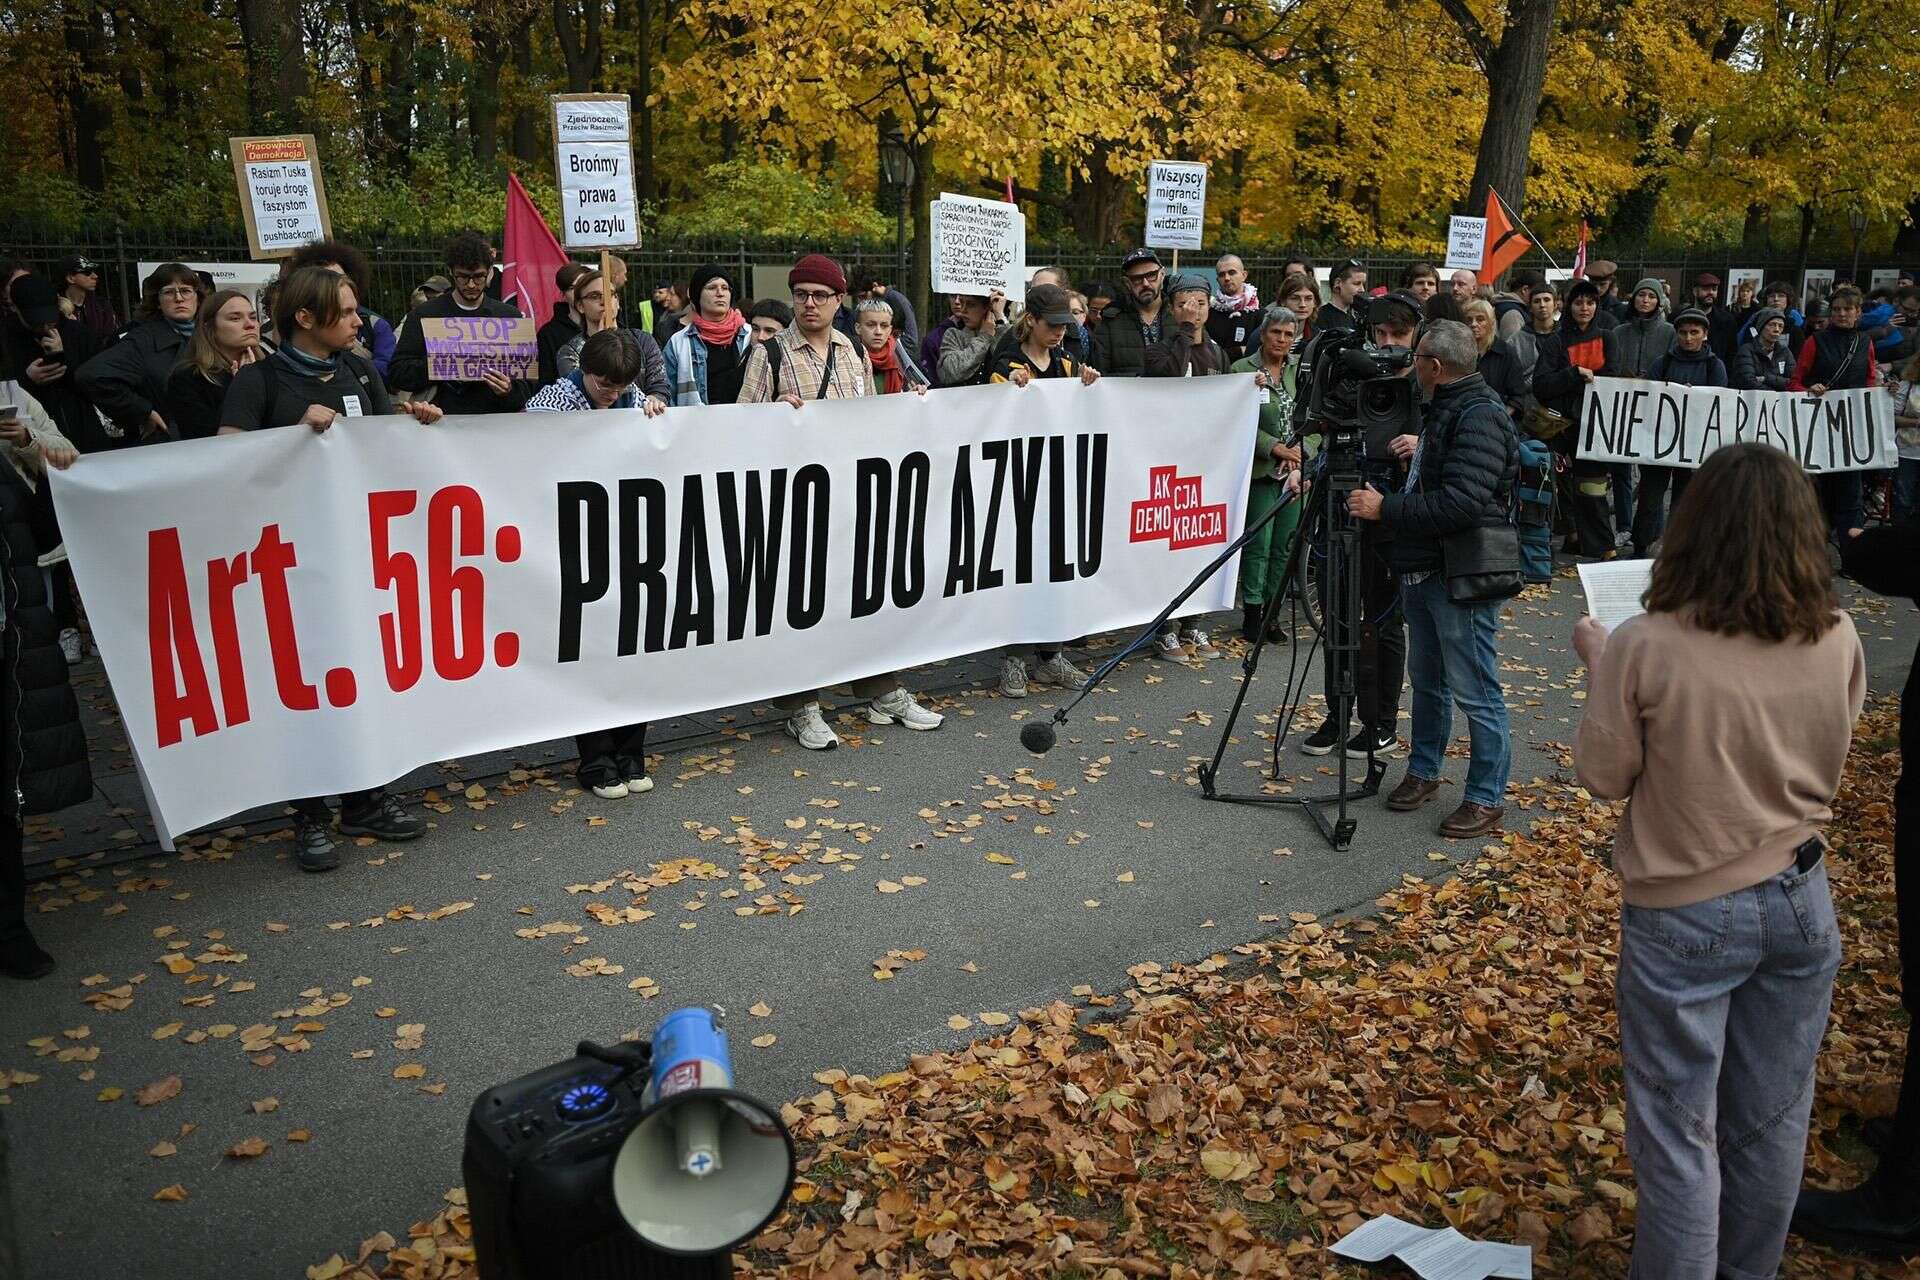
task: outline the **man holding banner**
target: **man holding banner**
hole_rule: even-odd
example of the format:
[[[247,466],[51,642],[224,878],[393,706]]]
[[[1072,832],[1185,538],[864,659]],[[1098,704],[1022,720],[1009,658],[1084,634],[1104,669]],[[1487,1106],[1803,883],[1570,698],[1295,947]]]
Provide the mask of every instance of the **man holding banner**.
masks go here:
[[[521,317],[511,304],[486,295],[493,273],[493,254],[484,238],[468,230],[450,240],[445,256],[453,289],[417,307],[403,325],[386,379],[396,388],[417,392],[447,413],[464,415],[520,412],[535,389],[538,352],[537,320]]]

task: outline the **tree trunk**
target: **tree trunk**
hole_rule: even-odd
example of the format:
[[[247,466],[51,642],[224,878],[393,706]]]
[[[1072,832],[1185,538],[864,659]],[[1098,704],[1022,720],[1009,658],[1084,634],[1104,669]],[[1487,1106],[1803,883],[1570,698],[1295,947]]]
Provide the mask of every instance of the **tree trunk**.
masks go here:
[[[655,200],[655,137],[654,114],[650,101],[653,78],[652,0],[635,0],[637,58],[634,86],[630,98],[638,151],[637,200],[644,208]]]
[[[476,164],[489,171],[497,160],[500,107],[500,79],[506,56],[505,44],[496,33],[476,31],[467,98],[467,120],[472,154]]]
[[[309,90],[302,29],[297,4],[284,0],[238,0],[238,15],[245,53],[246,95],[250,128],[261,134],[294,129],[300,122],[300,101]]]
[[[1490,189],[1495,190],[1516,212],[1523,209],[1532,135],[1539,109],[1558,0],[1511,0],[1499,43],[1493,46],[1462,0],[1443,0],[1443,5],[1461,26],[1464,35],[1480,56],[1490,92],[1465,211],[1476,216],[1484,209]]]
[[[603,58],[603,44],[601,28],[602,14],[601,0],[583,0],[582,7],[584,22],[578,27],[571,0],[552,0],[553,25],[566,70],[568,91],[572,93],[589,92],[599,75]]]
[[[403,177],[410,172],[416,78],[414,58],[415,38],[412,23],[402,14],[390,12],[385,23],[385,59],[380,112],[380,158],[389,173]]]
[[[82,187],[93,192],[106,190],[106,151],[104,136],[111,123],[110,111],[97,87],[104,72],[105,34],[102,17],[97,9],[84,14],[77,5],[68,10],[63,26],[64,44],[76,63],[75,72],[66,77],[66,97],[72,116],[75,175]]]
[[[1817,209],[1812,203],[1804,203],[1799,206],[1800,220],[1800,229],[1796,251],[1795,268],[1796,283],[1803,276],[1808,264],[1811,240],[1817,223]]]
[[[513,40],[515,69],[520,91],[519,104],[515,109],[512,125],[512,147],[514,158],[524,166],[539,163],[537,124],[534,110],[527,102],[527,93],[533,82],[532,51],[534,19],[530,16],[520,27]]]
[[[934,148],[932,142],[923,138],[914,145],[915,168],[910,197],[911,207],[910,283],[894,282],[894,287],[907,295],[923,325],[929,327],[935,322],[930,310],[930,257],[931,235],[929,198],[934,186]]]

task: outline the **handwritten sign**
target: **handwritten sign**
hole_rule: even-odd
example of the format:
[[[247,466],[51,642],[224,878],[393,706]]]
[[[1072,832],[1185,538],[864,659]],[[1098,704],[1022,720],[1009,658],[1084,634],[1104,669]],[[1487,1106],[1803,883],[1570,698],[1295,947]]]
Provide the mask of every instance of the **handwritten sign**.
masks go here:
[[[1487,218],[1482,217],[1456,216],[1450,217],[1445,265],[1446,269],[1479,272],[1483,266]]]
[[[536,377],[538,349],[536,321],[526,317],[458,316],[420,319],[429,365],[429,378],[434,382],[479,381],[488,372],[500,373],[509,378],[530,380]]]
[[[633,247],[640,243],[634,162],[631,143],[630,102],[625,94],[604,95],[558,95],[553,98],[556,174],[560,193],[563,243],[567,249]]]
[[[1832,390],[1818,396],[1807,393],[1719,388],[1601,377],[1586,389],[1577,439],[1577,455],[1583,459],[1695,469],[1716,447],[1745,442],[1768,443],[1792,455],[1809,474],[1891,468],[1898,464],[1893,401],[1885,388]]]
[[[1198,250],[1202,244],[1208,167],[1200,162],[1153,161],[1149,167],[1145,233],[1144,243],[1147,247]]]
[[[286,257],[310,243],[331,237],[330,219],[313,134],[275,137],[239,137],[228,140],[252,259],[259,260]]]
[[[1023,301],[1025,289],[1025,219],[1016,204],[944,193],[931,203],[931,268],[934,292],[985,297],[998,288],[1012,301]]]

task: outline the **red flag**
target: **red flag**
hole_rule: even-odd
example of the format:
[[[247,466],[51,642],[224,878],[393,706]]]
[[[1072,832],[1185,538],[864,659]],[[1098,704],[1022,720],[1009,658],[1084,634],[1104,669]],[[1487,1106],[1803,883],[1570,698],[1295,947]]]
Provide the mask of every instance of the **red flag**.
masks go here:
[[[1478,274],[1483,281],[1493,281],[1532,247],[1532,242],[1514,226],[1496,192],[1490,188],[1485,211],[1486,221],[1482,271]]]
[[[1590,231],[1587,221],[1583,219],[1576,253],[1572,270],[1572,278],[1577,280],[1585,278],[1588,254]]]
[[[502,273],[502,298],[518,307],[522,315],[543,323],[550,317],[561,294],[555,280],[556,273],[569,259],[516,176],[510,174],[506,202]]]

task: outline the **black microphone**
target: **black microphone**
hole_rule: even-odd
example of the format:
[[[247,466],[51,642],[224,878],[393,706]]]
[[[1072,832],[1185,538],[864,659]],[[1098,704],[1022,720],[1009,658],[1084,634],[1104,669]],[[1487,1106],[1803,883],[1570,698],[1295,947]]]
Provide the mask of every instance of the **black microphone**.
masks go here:
[[[1023,726],[1020,732],[1020,739],[1023,747],[1035,754],[1044,754],[1049,751],[1056,745],[1057,735],[1053,724],[1047,721],[1034,721]]]

